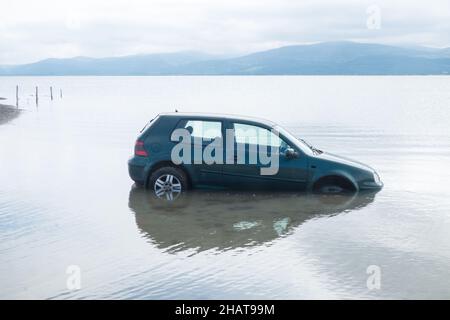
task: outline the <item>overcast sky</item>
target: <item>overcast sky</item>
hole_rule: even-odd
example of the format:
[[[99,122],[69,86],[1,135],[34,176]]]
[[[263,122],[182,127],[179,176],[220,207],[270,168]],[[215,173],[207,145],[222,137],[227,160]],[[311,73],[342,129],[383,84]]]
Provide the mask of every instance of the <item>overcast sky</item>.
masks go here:
[[[441,47],[450,46],[450,0],[400,0],[378,1],[352,0],[144,0],[73,0],[69,1],[55,0],[0,0],[0,65],[31,62],[50,57],[92,56],[96,57],[158,52],[169,52],[185,50],[195,50],[218,54],[239,54],[292,44],[342,40]]]

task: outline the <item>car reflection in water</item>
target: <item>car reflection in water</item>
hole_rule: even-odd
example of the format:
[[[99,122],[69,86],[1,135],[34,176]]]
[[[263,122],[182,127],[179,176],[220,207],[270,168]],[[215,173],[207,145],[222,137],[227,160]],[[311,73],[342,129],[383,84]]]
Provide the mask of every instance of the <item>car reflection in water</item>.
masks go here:
[[[335,215],[364,207],[374,201],[376,193],[362,193],[350,195],[329,195],[285,193],[237,193],[194,191],[183,195],[173,201],[158,199],[142,188],[133,187],[130,192],[129,207],[135,214],[137,226],[147,238],[159,248],[171,253],[192,249],[197,253],[205,250],[214,249],[220,251],[268,244],[278,238],[289,235],[291,231],[307,220]]]

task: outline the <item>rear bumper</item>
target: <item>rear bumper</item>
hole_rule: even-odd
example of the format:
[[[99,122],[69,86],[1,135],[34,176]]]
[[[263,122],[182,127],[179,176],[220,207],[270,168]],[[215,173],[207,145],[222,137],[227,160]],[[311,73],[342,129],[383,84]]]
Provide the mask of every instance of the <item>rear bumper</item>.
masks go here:
[[[132,158],[128,160],[128,170],[130,178],[137,183],[141,184],[145,184],[147,178],[146,167],[147,162],[145,158],[141,157],[132,157]]]

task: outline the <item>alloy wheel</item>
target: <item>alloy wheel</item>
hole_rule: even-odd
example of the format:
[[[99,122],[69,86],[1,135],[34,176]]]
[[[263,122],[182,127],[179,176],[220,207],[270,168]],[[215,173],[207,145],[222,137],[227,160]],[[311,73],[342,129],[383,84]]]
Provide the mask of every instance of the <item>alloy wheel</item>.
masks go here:
[[[181,194],[182,190],[182,186],[180,180],[175,176],[171,174],[166,174],[161,176],[155,181],[154,188],[155,194],[158,198],[167,200],[168,201],[172,201],[176,199]]]

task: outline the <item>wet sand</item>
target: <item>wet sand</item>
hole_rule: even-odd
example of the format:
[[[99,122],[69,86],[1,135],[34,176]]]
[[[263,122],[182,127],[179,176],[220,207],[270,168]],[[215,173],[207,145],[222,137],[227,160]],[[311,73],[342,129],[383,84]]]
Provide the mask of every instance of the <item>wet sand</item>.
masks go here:
[[[19,116],[20,112],[20,110],[15,107],[10,105],[0,104],[0,125],[2,125],[6,123]]]

